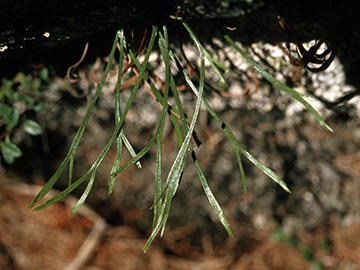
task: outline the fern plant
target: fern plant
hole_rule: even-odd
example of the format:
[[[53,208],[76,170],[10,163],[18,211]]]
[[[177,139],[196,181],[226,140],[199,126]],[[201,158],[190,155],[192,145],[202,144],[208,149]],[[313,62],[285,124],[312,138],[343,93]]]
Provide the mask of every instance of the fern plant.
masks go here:
[[[46,202],[38,206],[33,210],[38,211],[55,203],[62,199],[87,180],[87,185],[84,192],[70,212],[71,215],[80,208],[88,196],[93,186],[98,169],[112,145],[116,144],[117,152],[113,167],[108,177],[109,195],[113,190],[116,176],[134,164],[140,166],[140,159],[156,144],[156,150],[154,183],[154,204],[150,207],[154,210],[153,230],[145,246],[144,251],[148,249],[151,243],[158,234],[163,235],[171,207],[172,201],[178,189],[181,177],[185,167],[186,159],[190,156],[194,164],[202,186],[211,206],[230,237],[234,237],[230,225],[209,186],[200,164],[196,157],[196,152],[193,145],[194,129],[197,123],[200,107],[204,106],[209,113],[216,121],[232,144],[241,174],[244,189],[246,193],[246,181],[245,174],[242,164],[242,156],[245,157],[283,188],[286,192],[291,193],[283,179],[259,161],[244,149],[231,130],[211,107],[204,96],[205,74],[205,58],[209,62],[219,77],[222,87],[227,86],[220,70],[225,69],[223,64],[216,61],[206,49],[188,24],[183,21],[182,25],[188,33],[197,50],[198,55],[200,75],[197,84],[192,80],[169,46],[169,36],[166,25],[160,26],[153,26],[147,46],[143,61],[139,61],[135,53],[128,46],[124,34],[124,29],[118,30],[115,36],[105,71],[88,108],[84,118],[77,132],[67,155],[57,170],[34,199],[28,208],[34,208],[56,183],[67,167],[69,168],[69,179],[68,186],[62,191]],[[120,53],[118,61],[119,69],[115,94],[115,128],[107,144],[92,165],[84,175],[77,179],[73,179],[73,169],[76,152],[93,109],[96,104],[112,65],[117,47]],[[142,83],[147,83],[153,95],[162,107],[157,126],[152,137],[142,150],[136,153],[129,142],[123,129],[123,125],[130,108]],[[301,103],[309,110],[324,128],[331,131],[331,129],[312,106],[304,99],[304,95],[297,92],[278,81],[245,53],[235,41],[228,35],[224,35],[224,39],[267,80],[276,87]],[[162,180],[162,146],[164,126],[166,118],[170,118],[177,139],[178,151],[164,184]],[[150,54],[153,50],[155,42],[157,42],[162,60],[165,66],[164,89],[158,89],[146,71],[148,67]],[[176,67],[181,74],[195,97],[195,101],[192,117],[185,112],[177,88],[171,67]],[[134,69],[139,73],[127,102],[123,101],[120,91],[122,83],[123,72],[122,68],[125,55],[133,62]],[[122,156],[125,147],[133,157],[121,167]],[[169,105],[169,95],[173,95],[175,106]],[[120,104],[126,104],[122,111]]]

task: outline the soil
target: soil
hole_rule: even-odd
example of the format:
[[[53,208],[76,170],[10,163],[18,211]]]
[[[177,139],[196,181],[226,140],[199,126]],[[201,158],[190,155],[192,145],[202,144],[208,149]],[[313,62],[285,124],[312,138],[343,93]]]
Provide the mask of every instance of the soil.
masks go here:
[[[131,209],[124,205],[110,205],[108,197],[101,205],[93,199],[88,202],[94,204],[99,213],[107,214],[108,210],[99,210],[104,207],[116,209],[117,220],[108,216],[108,224],[101,227],[97,234],[92,233],[95,225],[104,221],[102,217],[87,209],[69,217],[68,212],[76,200],[71,197],[35,214],[26,208],[41,186],[25,184],[29,179],[1,173],[0,190],[1,199],[0,218],[0,268],[8,270],[37,269],[142,269],[309,269],[320,262],[324,269],[357,269],[360,265],[360,224],[357,218],[347,224],[334,212],[310,230],[297,230],[291,235],[285,233],[283,229],[276,229],[270,224],[262,224],[261,212],[248,217],[252,222],[233,214],[237,195],[229,193],[232,198],[230,203],[224,207],[235,235],[235,239],[227,238],[221,227],[217,226],[210,229],[205,225],[187,218],[181,223],[174,221],[179,214],[174,206],[172,218],[163,238],[157,238],[145,255],[142,250],[150,232],[149,227],[145,229],[141,225],[145,220],[149,221],[151,217],[149,209]],[[343,197],[342,202],[348,205],[347,200],[354,202],[359,198],[357,192],[360,188],[358,164],[360,158],[359,151],[351,154],[343,152],[338,154],[331,162],[331,167],[342,172],[344,185],[342,189]],[[120,177],[126,186],[125,191],[129,196],[120,200],[131,200],[135,192],[142,192],[142,188],[129,179],[139,179],[138,173],[133,170]],[[335,124],[334,128],[343,129],[340,133],[330,137],[313,130],[311,135],[316,138],[314,143],[329,139],[334,142],[346,138],[346,131],[343,124]],[[84,260],[79,260],[78,251],[87,238]],[[241,196],[244,201],[263,200],[261,197],[251,199],[253,191]],[[293,195],[289,195],[287,200],[298,200],[300,190],[295,189]],[[286,207],[287,217],[295,217],[291,209]],[[317,161],[326,167],[327,161],[323,159]],[[42,183],[42,179],[31,179],[32,182]],[[97,190],[94,197],[100,196],[101,190]],[[198,214],[188,211],[187,217]],[[90,240],[95,245],[88,245]],[[263,213],[269,210],[263,209]]]
[[[46,66],[53,65],[51,80],[44,85],[45,109],[34,117],[42,123],[46,131],[42,139],[27,136],[20,130],[13,132],[14,141],[22,148],[25,155],[0,173],[0,269],[65,269],[70,270],[127,269],[356,269],[360,267],[360,198],[359,142],[360,112],[358,98],[347,103],[341,100],[341,96],[357,92],[359,78],[353,68],[358,66],[358,24],[350,24],[346,30],[345,51],[326,72],[311,74],[302,69],[293,67],[283,53],[275,62],[273,54],[280,54],[271,45],[260,42],[259,33],[266,35],[263,30],[245,31],[243,42],[252,45],[245,50],[278,79],[323,100],[317,108],[334,130],[333,134],[322,129],[312,116],[271,86],[237,55],[220,41],[210,35],[215,28],[203,28],[193,17],[191,22],[197,32],[203,32],[202,39],[213,49],[212,54],[231,68],[231,74],[226,78],[229,84],[227,96],[222,96],[209,90],[209,101],[249,152],[284,178],[293,194],[287,194],[271,180],[247,160],[243,160],[248,182],[248,191],[244,194],[235,154],[223,131],[206,112],[202,111],[196,130],[203,141],[196,154],[212,190],[230,222],[235,238],[229,238],[214,214],[204,194],[197,175],[190,162],[184,173],[179,190],[174,199],[167,227],[163,238],[157,238],[145,255],[143,249],[152,227],[153,184],[155,148],[141,160],[142,169],[132,166],[118,177],[112,194],[108,195],[107,178],[117,151],[112,147],[98,172],[92,192],[78,213],[69,217],[68,212],[82,194],[83,186],[73,192],[73,196],[42,211],[34,213],[26,208],[38,190],[51,176],[66,153],[103,71],[110,42],[114,34],[111,30],[69,41],[68,46],[47,50],[29,50],[36,56],[25,62],[30,77],[37,77],[38,68],[33,65],[35,60]],[[91,165],[111,135],[114,119],[114,89],[117,67],[115,62],[102,95],[95,108],[85,136],[79,148],[74,169],[74,178],[80,177]],[[151,137],[156,126],[161,108],[148,94],[143,86],[129,114],[124,129],[136,151],[140,150]],[[326,21],[326,13],[317,17],[323,7],[314,4],[314,9],[305,8],[309,1],[301,1],[293,18],[305,21],[310,15],[312,25]],[[168,171],[176,154],[175,135],[167,124],[164,133],[164,174]],[[90,52],[77,70],[79,81],[70,84],[64,78],[67,68],[78,60],[83,50],[85,41],[90,41]],[[155,50],[153,79],[161,88],[163,69]],[[193,97],[188,89],[181,92],[187,111],[192,111]],[[65,189],[68,180],[65,174],[54,187],[58,190]],[[219,84],[208,66],[206,71],[210,86]],[[270,24],[277,25],[272,37],[285,34],[279,31],[278,19],[273,16]],[[250,25],[252,12],[245,21],[230,20],[234,23]],[[195,49],[184,42],[187,55],[193,55]],[[134,74],[128,71],[126,80],[131,87]],[[208,6],[205,12],[209,16],[218,9]],[[285,4],[280,11],[284,17],[290,9]],[[141,40],[143,30],[135,32],[135,40]],[[124,88],[123,97],[129,97],[129,91]],[[206,18],[213,25],[220,21]],[[182,11],[195,8],[188,4]],[[18,71],[12,68],[10,78]],[[352,23],[359,19],[355,16],[351,16]],[[175,46],[174,51],[180,56],[179,48]],[[199,59],[189,57],[192,64]],[[345,16],[341,11],[338,18]],[[241,36],[241,30],[234,35]],[[125,154],[125,161],[131,157]],[[347,35],[352,28],[353,34]]]
[[[74,100],[56,100],[64,118],[58,117],[54,103],[49,102],[54,111],[47,111],[47,117],[56,116],[59,122],[50,121],[54,126],[47,128],[56,130],[50,139],[50,149],[57,148],[60,137],[62,151],[56,149],[53,160],[38,150],[36,157],[32,146],[15,167],[0,175],[0,194],[1,198],[0,219],[0,269],[82,269],[192,269],[310,269],[320,264],[325,269],[357,269],[360,265],[360,223],[359,206],[360,174],[359,167],[360,153],[357,146],[359,142],[359,118],[354,115],[346,120],[334,114],[328,121],[335,134],[325,131],[308,117],[302,115],[302,121],[288,126],[281,119],[285,117],[278,109],[263,114],[258,111],[227,107],[220,115],[232,127],[251,153],[283,176],[293,193],[288,195],[252,165],[244,161],[248,182],[248,191],[244,195],[234,154],[222,131],[210,120],[202,119],[196,129],[204,142],[197,151],[198,158],[206,176],[231,225],[235,238],[229,238],[213,214],[199,184],[196,172],[190,168],[186,170],[177,195],[174,200],[166,231],[163,238],[156,238],[147,253],[143,254],[143,248],[151,231],[152,213],[149,209],[153,198],[153,152],[142,160],[142,170],[132,166],[118,177],[113,194],[107,195],[107,176],[115,156],[115,148],[110,151],[97,175],[95,186],[85,204],[76,215],[69,216],[68,212],[77,200],[71,197],[36,214],[26,208],[54,170],[70,144],[74,128],[82,117],[81,113],[75,117],[74,108],[78,111],[87,106],[86,102],[80,102],[74,107]],[[96,110],[84,141],[80,146],[75,168],[75,176],[80,176],[91,164],[101,150],[111,131],[111,94],[107,94],[99,102],[100,109]],[[130,114],[126,132],[135,148],[139,149],[151,135],[156,118],[138,122],[138,116]],[[164,170],[170,167],[174,154],[174,135],[169,129],[163,143],[166,154]],[[148,102],[146,107],[154,116],[159,110],[155,103]],[[138,106],[148,99],[146,91],[141,91]],[[57,185],[60,190],[67,184],[66,174]],[[73,118],[74,122],[69,122],[65,107]],[[237,127],[247,123],[240,133]],[[81,196],[81,190],[76,190],[74,196]],[[247,99],[246,103],[251,107],[251,100]]]

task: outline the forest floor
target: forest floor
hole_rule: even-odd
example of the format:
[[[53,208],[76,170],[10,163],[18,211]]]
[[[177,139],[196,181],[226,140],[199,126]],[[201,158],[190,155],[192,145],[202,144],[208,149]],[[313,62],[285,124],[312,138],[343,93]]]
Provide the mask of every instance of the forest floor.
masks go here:
[[[20,132],[15,136],[25,155],[0,173],[0,269],[12,270],[35,269],[95,270],[112,269],[285,269],[338,269],[351,270],[360,268],[360,148],[360,112],[356,101],[345,105],[343,110],[328,111],[323,107],[317,107],[335,132],[331,133],[322,129],[312,116],[297,107],[272,87],[231,53],[223,58],[233,60],[236,67],[243,66],[243,70],[235,70],[229,78],[229,97],[210,96],[209,101],[249,152],[284,178],[293,194],[286,194],[280,187],[244,158],[244,168],[247,175],[248,191],[244,193],[235,154],[223,131],[205,110],[201,112],[196,131],[204,141],[196,153],[209,184],[231,225],[235,238],[229,238],[210,207],[194,169],[189,160],[174,202],[163,238],[157,238],[144,255],[143,248],[152,228],[153,187],[155,148],[141,160],[142,170],[133,166],[118,176],[112,195],[108,195],[107,178],[117,151],[112,147],[99,170],[93,189],[84,206],[74,215],[67,215],[77,197],[81,196],[81,190],[74,191],[71,197],[35,214],[26,207],[55,170],[68,148],[87,107],[91,94],[105,61],[78,68],[79,79],[78,84],[64,89],[64,77],[57,76],[47,85],[45,110],[37,116],[46,129],[46,134],[40,139],[26,137]],[[116,71],[109,74],[109,83],[95,109],[75,160],[74,177],[80,177],[101,151],[111,134],[114,120],[113,91]],[[123,129],[137,152],[151,137],[161,109],[142,87]],[[328,97],[329,92],[340,93],[347,91],[341,69],[330,68],[329,73],[314,75],[302,73],[302,79],[295,85],[299,91],[306,87],[310,92]],[[168,171],[176,154],[176,138],[168,122],[164,131],[164,174]],[[287,82],[296,69],[289,72],[288,62],[273,63],[278,69],[269,67],[281,81]],[[273,48],[262,45],[247,52],[257,52],[252,57],[266,57]],[[61,190],[68,184],[65,174],[54,188]],[[182,97],[186,102],[186,110],[193,99],[186,91]],[[250,86],[248,95],[240,90],[247,82]],[[161,64],[155,69],[161,82]],[[213,73],[207,70],[212,86],[219,82],[211,82]],[[130,71],[127,78],[131,87]],[[124,98],[130,94],[124,89]],[[223,53],[214,51],[220,58]],[[226,47],[223,52],[230,53]],[[124,159],[130,159],[126,153]]]

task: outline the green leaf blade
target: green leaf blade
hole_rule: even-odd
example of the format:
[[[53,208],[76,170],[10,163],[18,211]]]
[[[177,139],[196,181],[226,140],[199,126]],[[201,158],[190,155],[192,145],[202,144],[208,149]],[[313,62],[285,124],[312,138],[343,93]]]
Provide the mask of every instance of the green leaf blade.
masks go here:
[[[97,170],[94,170],[91,175],[89,182],[84,192],[76,204],[71,210],[69,213],[70,215],[73,214],[78,211],[81,206],[83,205],[91,190],[93,186]]]
[[[257,63],[246,54],[228,35],[224,35],[225,38],[233,48],[239,52],[261,75],[272,84],[276,87],[283,91],[291,97],[303,104],[306,108],[316,119],[324,129],[333,132],[332,128],[328,125],[320,115],[307,101],[302,98],[302,95],[277,80],[269,73],[265,70]]]
[[[32,120],[26,120],[25,122],[24,120],[23,126],[24,130],[29,134],[34,136],[39,135],[41,135],[43,131],[42,127],[36,122]]]
[[[0,147],[4,160],[9,164],[13,164],[16,158],[20,157],[22,154],[22,152],[18,146],[9,141],[5,141],[0,143]]]

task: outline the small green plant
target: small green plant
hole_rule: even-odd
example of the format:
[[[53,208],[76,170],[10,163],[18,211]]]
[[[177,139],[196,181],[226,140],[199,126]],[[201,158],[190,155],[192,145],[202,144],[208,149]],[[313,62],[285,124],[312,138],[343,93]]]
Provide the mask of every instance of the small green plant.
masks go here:
[[[297,239],[292,235],[289,235],[285,233],[283,229],[279,228],[278,228],[272,233],[271,237],[273,241],[278,242],[282,242],[290,246],[295,247],[298,243]]]
[[[191,157],[194,164],[204,191],[214,211],[230,237],[234,237],[230,225],[209,186],[196,156],[192,140],[201,105],[204,106],[225,133],[233,146],[241,174],[245,193],[246,191],[246,179],[242,164],[242,154],[250,161],[283,188],[287,192],[291,193],[285,182],[274,172],[260,162],[247,151],[242,146],[231,130],[211,107],[204,96],[205,74],[205,58],[209,61],[219,77],[222,88],[227,86],[220,70],[227,71],[222,64],[214,60],[210,54],[201,43],[191,28],[187,23],[182,23],[197,49],[198,55],[200,75],[198,81],[194,82],[178,60],[175,54],[170,48],[167,27],[153,26],[144,57],[141,63],[134,52],[127,45],[123,28],[117,31],[104,73],[81,124],[76,134],[68,153],[58,169],[28,207],[33,209],[55,184],[68,165],[69,169],[69,183],[65,189],[46,202],[36,207],[34,211],[38,211],[55,203],[64,198],[81,184],[88,179],[88,184],[79,200],[69,214],[75,213],[85,201],[93,186],[98,168],[111,147],[115,142],[117,147],[117,155],[108,179],[109,189],[108,194],[112,192],[116,176],[134,164],[140,165],[139,160],[156,144],[154,204],[150,207],[154,210],[153,230],[144,248],[145,252],[159,232],[163,236],[173,199],[178,189],[181,177],[184,170],[187,157]],[[115,97],[115,129],[110,139],[100,154],[86,173],[78,179],[73,180],[73,170],[75,154],[85,131],[89,118],[102,90],[113,61],[118,46],[119,52],[118,66],[122,68],[125,54],[133,63],[133,68],[137,71],[138,76],[127,102],[123,101],[120,90],[122,84],[123,70],[119,68]],[[146,83],[162,108],[157,127],[150,141],[137,154],[132,148],[124,133],[123,124],[134,99],[142,83]],[[306,102],[303,95],[298,93],[278,81],[256,63],[231,39],[229,35],[225,35],[224,39],[234,48],[272,84],[303,104],[315,117],[325,129],[330,130],[330,128],[310,104]],[[162,147],[164,124],[168,116],[176,133],[178,152],[164,183],[162,179]],[[150,55],[153,49],[155,42],[157,42],[165,69],[164,89],[158,89],[146,72]],[[179,96],[171,66],[177,68],[196,98],[192,116],[185,112]],[[127,162],[120,166],[124,145],[133,157]],[[169,94],[173,96],[174,104],[169,103]],[[121,102],[125,104],[124,110],[119,109]]]
[[[2,83],[0,89],[0,149],[2,156],[6,163],[11,164],[19,157],[22,155],[21,149],[11,141],[11,135],[13,131],[19,128],[23,128],[25,132],[34,136],[42,134],[42,128],[36,121],[28,119],[25,116],[28,111],[32,110],[38,112],[42,110],[45,104],[40,99],[40,89],[41,83],[48,80],[48,72],[47,68],[42,68],[39,72],[39,78],[33,78],[29,75],[25,75],[23,72],[19,72],[12,81],[2,77]]]
[[[331,252],[331,243],[330,239],[326,238],[319,242],[315,248],[303,242],[302,238],[298,238],[291,234],[290,235],[284,232],[283,228],[278,228],[272,233],[271,237],[274,242],[281,242],[297,250],[303,259],[305,261],[309,263],[309,270],[321,270],[325,268],[321,260],[319,260],[318,250],[321,249],[322,251],[320,256],[327,256],[322,253],[327,252],[324,254]]]

